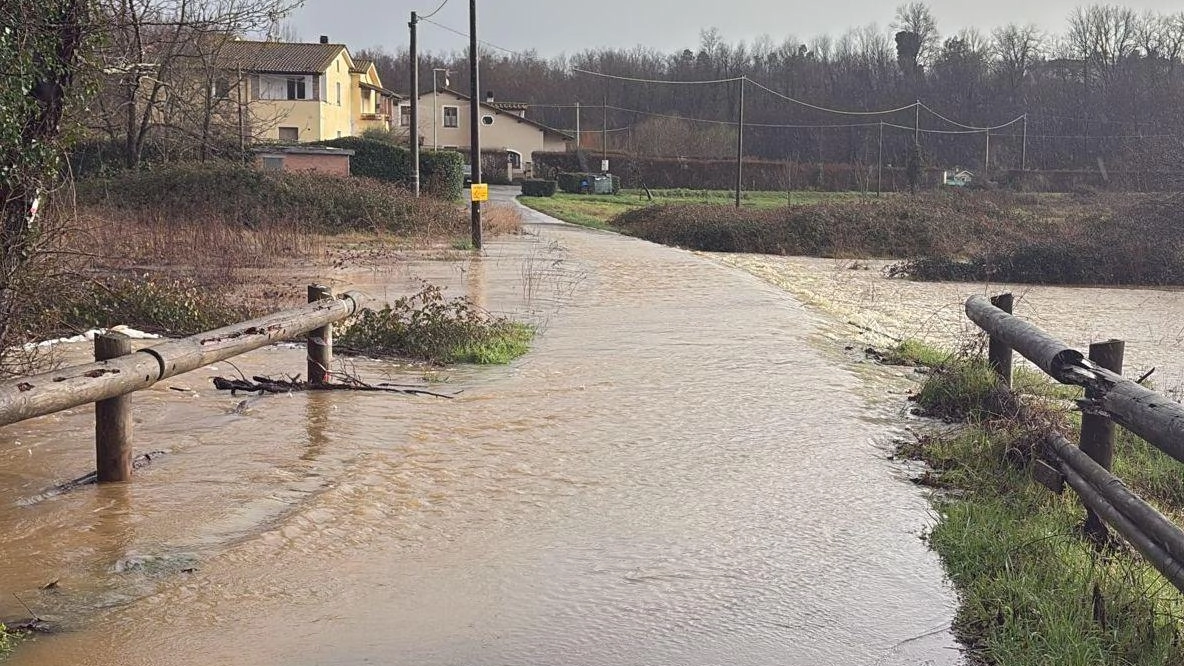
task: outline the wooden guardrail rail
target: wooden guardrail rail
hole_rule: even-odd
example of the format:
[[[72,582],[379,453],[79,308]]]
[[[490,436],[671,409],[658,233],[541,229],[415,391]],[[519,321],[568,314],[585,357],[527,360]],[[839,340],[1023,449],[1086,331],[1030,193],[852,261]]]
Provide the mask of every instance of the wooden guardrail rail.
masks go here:
[[[1184,592],[1184,531],[1110,474],[1115,442],[1114,423],[1121,425],[1177,460],[1184,463],[1184,405],[1121,376],[1123,343],[1115,340],[1090,345],[1089,358],[1034,325],[1010,314],[1012,301],[1010,293],[990,299],[976,295],[967,300],[964,307],[969,318],[990,336],[989,361],[1003,385],[1011,387],[1011,350],[1015,350],[1059,382],[1085,387],[1085,397],[1077,402],[1083,413],[1081,439],[1076,447],[1058,433],[1049,433],[1045,453],[1055,464],[1054,477],[1039,479],[1053,490],[1065,482],[1076,491],[1087,507],[1086,531],[1094,536],[1105,536],[1107,523],[1121,534],[1178,589]]]
[[[95,340],[95,362],[31,376],[0,382],[0,426],[6,425],[90,403],[96,403],[96,459],[100,483],[130,480],[132,469],[131,450],[132,446],[130,394],[168,378],[281,341],[308,334],[307,380],[315,385],[325,381],[332,358],[332,324],[354,314],[364,297],[352,291],[335,298],[326,286],[309,285],[307,305],[184,338],[171,340],[133,352],[130,339],[120,334],[99,335]]]

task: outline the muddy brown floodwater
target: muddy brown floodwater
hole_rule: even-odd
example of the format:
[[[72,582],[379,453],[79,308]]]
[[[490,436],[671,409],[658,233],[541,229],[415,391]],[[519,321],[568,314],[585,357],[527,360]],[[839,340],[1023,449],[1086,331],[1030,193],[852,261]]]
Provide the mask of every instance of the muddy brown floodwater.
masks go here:
[[[387,298],[414,290],[421,277],[541,327],[532,352],[509,367],[456,369],[439,372],[437,389],[463,392],[454,400],[340,393],[235,398],[212,390],[209,376],[234,372],[225,362],[135,395],[137,449],[167,451],[126,486],[91,487],[43,498],[45,488],[92,468],[91,418],[81,409],[0,429],[0,529],[3,535],[0,617],[25,615],[9,591],[62,628],[21,646],[13,665],[319,664],[956,664],[960,659],[948,630],[955,599],[922,536],[931,518],[923,492],[905,481],[885,453],[900,404],[876,400],[849,363],[818,346],[819,334],[833,323],[783,291],[743,271],[697,255],[615,235],[542,223],[525,236],[493,240],[481,260],[416,264],[355,276],[352,285]],[[299,372],[302,349],[276,347],[236,360],[244,372]],[[354,371],[368,377],[419,378],[381,362],[358,361]]]

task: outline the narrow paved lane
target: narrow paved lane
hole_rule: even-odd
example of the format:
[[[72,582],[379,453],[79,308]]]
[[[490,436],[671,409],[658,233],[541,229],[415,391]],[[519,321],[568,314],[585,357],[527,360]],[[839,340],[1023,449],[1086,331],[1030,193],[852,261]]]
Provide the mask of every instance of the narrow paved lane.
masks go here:
[[[466,391],[454,401],[397,401],[375,396],[293,396],[258,401],[252,418],[219,421],[218,439],[242,443],[216,474],[200,468],[201,446],[144,476],[140,495],[124,506],[122,548],[177,550],[189,547],[185,534],[137,539],[137,516],[158,492],[152,474],[176,476],[173,492],[199,494],[182,479],[231,478],[241,457],[262,457],[290,471],[282,479],[253,467],[251,492],[285,498],[284,489],[313,478],[317,488],[248,534],[200,550],[196,572],[160,578],[146,597],[98,611],[87,628],[39,640],[16,656],[16,664],[724,664],[958,664],[947,630],[955,600],[920,536],[928,521],[921,491],[898,479],[877,443],[886,415],[860,397],[860,380],[810,345],[821,323],[791,297],[743,273],[683,252],[624,237],[555,224],[531,213],[533,235],[496,241],[454,281],[496,310],[532,313],[543,327],[534,351],[511,368],[460,373],[450,381]],[[216,520],[225,507],[211,497],[189,507]]]

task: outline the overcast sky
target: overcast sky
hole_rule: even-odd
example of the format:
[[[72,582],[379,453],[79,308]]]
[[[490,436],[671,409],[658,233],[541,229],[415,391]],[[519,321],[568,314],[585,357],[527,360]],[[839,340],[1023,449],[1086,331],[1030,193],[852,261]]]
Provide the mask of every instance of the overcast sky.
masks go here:
[[[478,0],[478,37],[502,48],[519,51],[534,50],[546,57],[592,48],[648,46],[664,52],[697,46],[700,29],[716,27],[730,44],[767,35],[778,44],[791,35],[804,42],[817,34],[840,35],[848,29],[874,23],[886,31],[898,2],[879,0],[814,1],[740,0],[495,0]],[[291,26],[303,41],[316,41],[320,35],[328,35],[333,43],[345,43],[352,51],[379,46],[391,51],[408,47],[408,17],[412,10],[424,15],[436,8],[439,0],[310,0],[290,18]],[[1046,30],[1061,33],[1073,8],[1090,4],[1070,0],[949,0],[929,3],[943,36],[973,25],[985,31],[1006,23],[1034,23]],[[420,24],[420,49],[431,52],[463,50],[467,39],[431,24]],[[469,3],[465,0],[449,0],[432,20],[467,34]],[[1131,0],[1117,3],[1140,11],[1177,12],[1184,8],[1180,0]]]

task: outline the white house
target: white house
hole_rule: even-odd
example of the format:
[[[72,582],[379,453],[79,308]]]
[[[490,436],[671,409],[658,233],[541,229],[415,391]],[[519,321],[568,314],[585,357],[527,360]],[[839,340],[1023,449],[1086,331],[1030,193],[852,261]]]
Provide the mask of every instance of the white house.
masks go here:
[[[513,176],[530,177],[533,173],[530,155],[535,151],[563,151],[574,140],[572,136],[525,118],[526,104],[495,102],[490,92],[486,100],[479,104],[481,146],[482,150],[503,150],[508,153]],[[421,93],[419,100],[419,129],[420,145],[426,148],[468,151],[470,147],[470,101],[468,96],[447,88]],[[410,127],[410,102],[400,102],[399,127]]]

